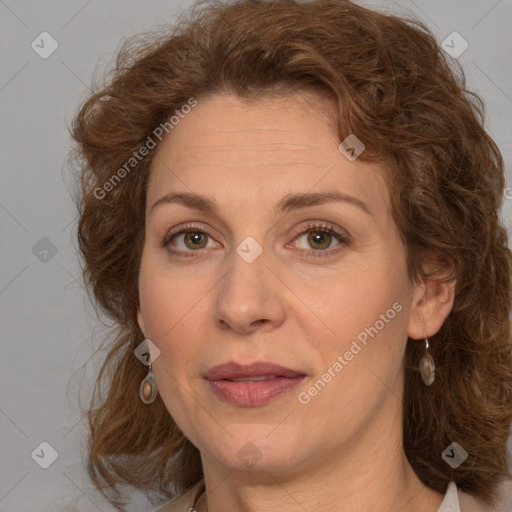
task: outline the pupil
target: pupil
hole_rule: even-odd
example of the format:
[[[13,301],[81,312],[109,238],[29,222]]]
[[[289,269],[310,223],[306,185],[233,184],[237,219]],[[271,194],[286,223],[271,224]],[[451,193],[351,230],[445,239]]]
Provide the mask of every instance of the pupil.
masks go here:
[[[324,248],[329,245],[329,236],[327,233],[319,232],[311,232],[310,235],[310,241],[314,244],[320,245],[323,249]],[[326,242],[327,239],[327,244]]]
[[[193,233],[188,232],[186,236],[186,241],[189,241],[196,249],[202,242],[204,243],[203,237],[203,233],[191,232]]]

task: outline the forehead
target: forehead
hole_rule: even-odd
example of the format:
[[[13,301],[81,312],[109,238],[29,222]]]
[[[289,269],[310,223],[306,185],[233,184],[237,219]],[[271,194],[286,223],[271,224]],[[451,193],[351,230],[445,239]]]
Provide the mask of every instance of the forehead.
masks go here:
[[[148,207],[162,195],[174,191],[191,192],[216,196],[221,204],[227,204],[231,201],[240,201],[240,196],[261,202],[276,201],[285,194],[336,189],[344,193],[349,193],[372,203],[378,209],[386,210],[389,204],[387,186],[378,167],[360,160],[350,161],[339,151],[333,104],[330,100],[309,92],[299,92],[288,96],[270,97],[247,101],[225,94],[212,96],[198,101],[198,105],[162,140],[152,165],[148,188]]]

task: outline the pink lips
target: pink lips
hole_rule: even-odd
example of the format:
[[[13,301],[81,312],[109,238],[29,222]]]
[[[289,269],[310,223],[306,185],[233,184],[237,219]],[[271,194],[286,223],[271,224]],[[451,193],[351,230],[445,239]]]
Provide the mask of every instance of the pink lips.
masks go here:
[[[231,362],[210,368],[205,377],[212,391],[220,398],[230,403],[241,406],[250,407],[264,404],[294,388],[305,378],[305,374],[268,362],[257,362],[246,366]]]

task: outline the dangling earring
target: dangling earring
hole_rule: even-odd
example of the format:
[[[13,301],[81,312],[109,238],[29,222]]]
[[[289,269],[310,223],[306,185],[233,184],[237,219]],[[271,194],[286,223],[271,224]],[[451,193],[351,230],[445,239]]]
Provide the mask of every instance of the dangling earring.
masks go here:
[[[151,363],[149,363],[149,369],[148,373],[141,383],[140,388],[140,398],[144,404],[148,404],[152,403],[156,399],[157,391],[156,383],[154,377]]]
[[[435,378],[435,366],[433,358],[428,353],[429,345],[429,341],[426,333],[424,330],[425,342],[425,354],[420,361],[419,366],[421,377],[423,381],[426,386],[430,386],[433,382]]]

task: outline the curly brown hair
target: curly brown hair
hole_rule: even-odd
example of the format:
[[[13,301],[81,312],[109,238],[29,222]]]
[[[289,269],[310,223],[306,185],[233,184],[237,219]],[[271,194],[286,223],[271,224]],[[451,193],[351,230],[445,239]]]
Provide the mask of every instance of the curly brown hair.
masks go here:
[[[73,156],[80,168],[76,200],[79,212],[78,240],[83,262],[83,277],[97,304],[116,323],[115,338],[96,381],[95,396],[88,412],[90,430],[88,468],[94,484],[119,508],[123,502],[121,483],[142,489],[150,496],[172,498],[203,478],[199,452],[178,428],[159,397],[150,407],[139,401],[139,386],[147,371],[132,352],[145,339],[137,323],[139,266],[144,239],[145,204],[148,176],[155,151],[150,151],[128,172],[119,171],[144,146],[154,130],[190,100],[223,91],[253,100],[276,91],[312,89],[335,100],[339,141],[355,132],[367,148],[359,159],[381,163],[386,172],[394,217],[406,249],[410,281],[422,280],[426,255],[448,262],[452,272],[443,279],[456,279],[454,306],[439,333],[431,338],[431,352],[436,365],[436,383],[427,389],[416,375],[422,347],[413,341],[407,344],[403,418],[405,454],[424,485],[443,493],[449,481],[493,504],[499,479],[510,476],[506,448],[512,417],[512,373],[509,314],[511,302],[511,254],[499,216],[504,184],[503,163],[499,150],[484,129],[484,106],[479,96],[467,90],[463,69],[445,55],[428,29],[416,20],[372,11],[344,0],[238,0],[197,6],[174,27],[128,39],[122,47],[108,76],[80,108],[71,129],[77,144]],[[441,452],[455,440],[469,452],[468,460],[454,470],[441,458]]]

